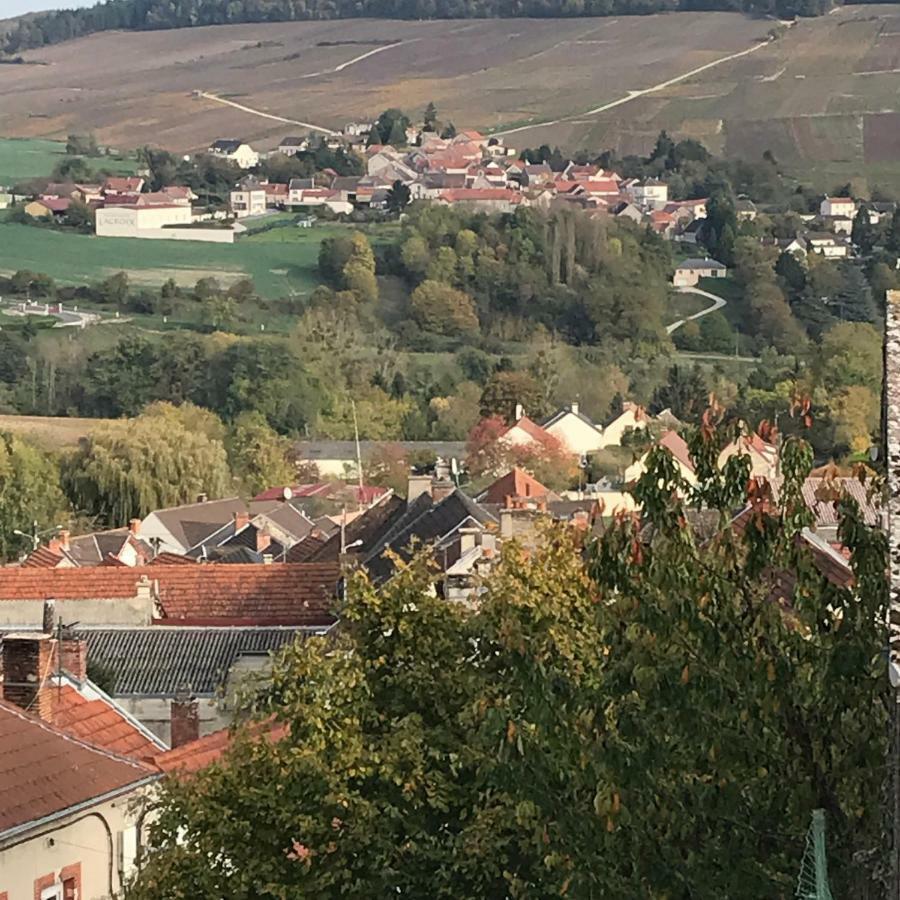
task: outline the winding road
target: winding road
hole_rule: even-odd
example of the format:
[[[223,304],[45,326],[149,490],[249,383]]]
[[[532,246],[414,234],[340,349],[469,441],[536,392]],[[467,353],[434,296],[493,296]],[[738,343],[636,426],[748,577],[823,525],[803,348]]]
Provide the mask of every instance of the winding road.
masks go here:
[[[679,320],[667,326],[666,330],[667,334],[671,334],[680,328],[687,322],[701,318],[725,306],[726,302],[723,298],[698,288],[685,286],[678,288],[679,292],[694,294],[704,297],[712,301],[711,305],[690,316]]]

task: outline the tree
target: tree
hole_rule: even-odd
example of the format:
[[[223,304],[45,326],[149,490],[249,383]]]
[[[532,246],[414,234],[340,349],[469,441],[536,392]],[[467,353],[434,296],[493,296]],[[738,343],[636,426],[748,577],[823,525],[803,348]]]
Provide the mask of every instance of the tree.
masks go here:
[[[457,385],[452,394],[444,397],[433,397],[429,402],[429,411],[433,419],[431,426],[431,435],[435,440],[448,441],[463,440],[479,419],[480,413],[481,387],[473,382],[467,381]]]
[[[422,328],[437,333],[452,336],[475,333],[478,329],[478,319],[474,304],[470,296],[448,285],[436,281],[426,280],[413,291],[410,300],[411,312]]]
[[[290,443],[274,431],[259,412],[246,412],[239,415],[229,430],[227,445],[229,462],[233,472],[243,483],[248,491],[255,495],[267,487],[291,485],[295,478],[295,471],[288,458]]]
[[[178,421],[178,416],[160,407],[131,421],[127,425],[111,424],[96,431],[82,440],[78,448],[63,460],[62,481],[65,492],[76,509],[114,528],[133,518],[142,518],[153,510],[194,501],[199,494],[222,498],[232,486],[225,449],[221,441],[213,440],[201,431],[193,431]]]
[[[83,134],[85,135],[73,134],[68,135],[65,149],[66,155],[83,156],[99,156],[99,150],[96,139],[93,133]]]
[[[457,130],[455,126],[452,122],[449,122],[442,131],[440,135],[441,139],[450,140],[457,136]]]
[[[31,535],[35,522],[39,532],[55,526],[66,524],[71,514],[60,486],[60,475],[57,463],[51,456],[11,434],[0,432],[0,558],[8,560],[18,551],[29,551],[33,548],[28,540],[14,535],[15,529]]]
[[[667,453],[655,452],[639,488],[644,517],[612,520],[586,555],[574,529],[552,528],[526,553],[508,547],[474,604],[446,603],[425,555],[400,568],[387,584],[375,587],[360,574],[349,583],[340,609],[343,626],[328,639],[295,641],[274,661],[270,687],[254,700],[255,722],[240,730],[220,765],[162,785],[148,816],[148,854],[129,898],[188,897],[255,898],[262,883],[274,896],[481,898],[752,898],[791,895],[812,809],[827,810],[830,869],[836,896],[864,897],[864,880],[882,860],[880,804],[860,800],[880,796],[887,739],[887,681],[884,674],[885,537],[862,525],[852,503],[841,501],[842,538],[850,549],[855,581],[823,578],[800,531],[808,516],[800,492],[812,455],[799,440],[786,444],[782,508],[756,502],[743,529],[731,529],[732,509],[742,501],[749,467],[736,459],[724,476],[714,462],[725,436],[711,429],[691,439],[702,482],[692,498],[722,514],[712,536],[696,533],[680,498],[686,488]]]
[[[877,435],[880,417],[880,406],[879,397],[868,388],[856,385],[843,388],[833,396],[829,405],[829,411],[834,430],[834,438],[839,447],[845,447],[855,454],[865,453],[872,446],[873,436]]]
[[[514,421],[516,406],[521,405],[529,417],[540,417],[544,411],[544,394],[542,386],[529,373],[521,371],[496,371],[487,381],[481,395],[481,412],[484,417],[499,416],[507,422]]]
[[[423,117],[423,126],[426,131],[434,131],[437,121],[437,110],[433,101],[430,101],[426,106]]]
[[[876,329],[869,324],[859,323],[841,323],[829,329],[823,336],[812,361],[816,382],[824,387],[826,391],[833,392],[847,386],[860,385],[880,394],[883,374],[882,347],[881,337]]]
[[[851,241],[859,250],[861,254],[868,255],[873,249],[876,237],[874,229],[870,221],[869,211],[865,204],[861,204],[854,218],[851,233]]]
[[[402,111],[396,108],[390,108],[381,113],[372,128],[369,137],[369,144],[390,144],[396,146],[403,146],[407,145],[406,132],[410,125],[410,120]]]
[[[874,322],[879,314],[873,298],[871,289],[863,271],[856,265],[849,263],[840,267],[841,283],[840,289],[831,301],[831,305],[837,312],[838,317],[841,321]]]
[[[387,208],[390,212],[398,214],[402,212],[410,203],[411,195],[410,188],[400,180],[395,180],[387,194]]]
[[[657,412],[668,409],[678,418],[684,421],[697,422],[705,407],[709,391],[701,369],[696,365],[692,368],[676,365],[669,369],[667,382],[655,391],[651,407]]]

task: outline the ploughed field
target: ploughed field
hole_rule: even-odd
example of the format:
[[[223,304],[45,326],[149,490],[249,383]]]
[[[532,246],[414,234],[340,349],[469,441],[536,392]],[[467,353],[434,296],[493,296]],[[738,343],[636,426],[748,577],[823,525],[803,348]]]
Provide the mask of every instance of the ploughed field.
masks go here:
[[[715,11],[612,18],[544,20],[507,19],[410,22],[367,20],[225,26],[155,32],[102,34],[25,54],[31,65],[8,65],[0,69],[0,136],[60,137],[69,132],[93,129],[102,143],[125,149],[149,142],[179,151],[195,150],[222,136],[242,137],[269,148],[284,134],[306,131],[302,126],[261,117],[200,96],[201,90],[267,114],[333,129],[396,105],[415,114],[433,100],[443,120],[488,131],[519,129],[507,139],[516,147],[555,143],[568,150],[613,148],[621,152],[647,152],[660,128],[703,140],[713,151],[754,158],[770,149],[783,167],[828,186],[857,175],[886,186],[900,188],[900,4],[842,7],[830,16],[799,21],[776,41],[762,43],[775,22]],[[632,99],[606,110],[598,109],[636,92]],[[682,79],[686,74],[731,56],[728,60]]]

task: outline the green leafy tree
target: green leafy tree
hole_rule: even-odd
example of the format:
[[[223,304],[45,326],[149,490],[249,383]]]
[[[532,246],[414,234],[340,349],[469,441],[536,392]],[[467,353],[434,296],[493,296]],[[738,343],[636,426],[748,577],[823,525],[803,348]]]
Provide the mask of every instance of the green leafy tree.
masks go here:
[[[656,451],[638,488],[644,519],[612,521],[586,556],[571,529],[551,529],[528,554],[509,548],[473,606],[443,601],[423,555],[378,588],[359,575],[350,583],[340,608],[343,627],[328,640],[296,641],[274,663],[270,685],[254,702],[258,722],[239,731],[222,764],[161,786],[148,821],[149,851],[129,897],[258,897],[261,883],[272,896],[482,898],[754,898],[792,895],[812,809],[827,810],[831,883],[840,896],[864,896],[865,882],[883,856],[878,798],[887,743],[887,680],[884,673],[885,538],[861,524],[852,504],[842,500],[842,538],[850,549],[854,582],[822,577],[799,533],[808,516],[800,490],[812,456],[799,440],[786,443],[781,507],[755,502],[745,529],[732,529],[732,508],[743,499],[749,464],[736,458],[723,474],[715,463],[724,435],[710,428],[691,439],[701,483],[689,498],[721,513],[712,537],[694,532],[681,499],[688,491],[668,454]]]
[[[31,551],[32,547],[29,541],[14,534],[15,529],[30,535],[36,521],[39,533],[58,525],[65,525],[70,517],[70,510],[60,487],[60,474],[58,464],[54,458],[12,434],[0,432],[0,557],[7,561],[17,552]]]
[[[514,421],[516,406],[521,404],[526,415],[532,418],[540,418],[545,411],[543,386],[528,372],[520,371],[496,371],[487,381],[481,394],[481,412],[484,417],[498,416],[508,422]]]
[[[246,412],[239,415],[229,430],[227,444],[229,461],[233,472],[252,495],[268,487],[292,484],[295,478],[295,470],[289,459],[290,443],[271,428],[259,412]]]
[[[436,281],[426,280],[416,288],[410,299],[410,306],[414,317],[424,329],[440,334],[451,335],[470,334],[478,330],[478,319],[474,304],[470,296],[448,285]]]
[[[423,117],[423,123],[425,130],[432,131],[434,130],[437,122],[437,110],[433,101],[430,101],[426,106]]]
[[[62,485],[75,509],[111,526],[118,526],[132,518],[142,518],[153,510],[193,501],[201,492],[213,497],[223,497],[232,487],[225,449],[221,441],[210,439],[204,432],[192,430],[180,422],[178,415],[158,408],[133,420],[127,424],[112,424],[100,429],[83,439],[79,447],[65,458],[62,467]]]
[[[862,203],[854,218],[851,233],[851,241],[859,250],[864,255],[868,255],[872,250],[874,246],[876,238],[875,231],[870,221],[868,208]]]
[[[388,193],[387,200],[387,209],[393,213],[399,214],[409,205],[411,198],[410,188],[400,180],[395,180],[392,185]]]

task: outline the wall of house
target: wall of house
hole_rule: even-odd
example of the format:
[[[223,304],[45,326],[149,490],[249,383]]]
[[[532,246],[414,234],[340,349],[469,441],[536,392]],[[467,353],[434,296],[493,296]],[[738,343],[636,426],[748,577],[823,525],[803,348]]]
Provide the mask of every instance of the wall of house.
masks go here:
[[[235,231],[223,229],[200,229],[194,228],[188,229],[166,228],[139,228],[124,226],[105,226],[102,231],[98,228],[96,232],[98,236],[161,240],[188,241],[214,243],[233,244],[235,239]]]
[[[135,577],[135,596],[129,597],[86,599],[55,599],[56,614],[65,622],[77,622],[84,627],[94,625],[110,626],[125,625],[150,625],[153,617],[153,602],[149,583],[140,591]],[[33,628],[42,622],[44,601],[40,599],[34,600],[4,600],[0,601],[0,628]]]
[[[646,423],[638,420],[633,410],[626,410],[603,429],[603,438],[602,447],[615,446],[621,446],[622,439],[626,431],[630,429],[633,430],[646,427]]]
[[[570,414],[545,429],[574,453],[583,455],[599,449],[604,445],[601,433],[596,429],[592,428],[576,415]]]
[[[133,791],[38,830],[18,843],[0,844],[0,895],[5,894],[9,900],[33,900],[40,897],[42,890],[69,878],[75,879],[77,900],[100,900],[121,889],[124,879],[132,873],[138,844],[135,813],[130,809],[130,803],[140,796],[139,792]]]

